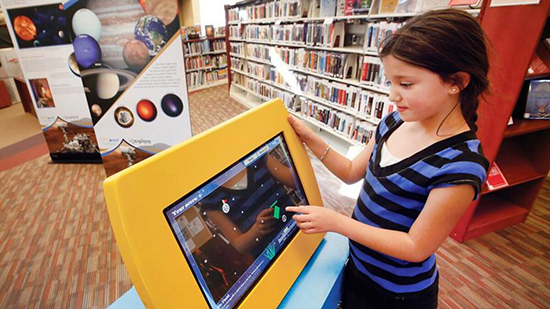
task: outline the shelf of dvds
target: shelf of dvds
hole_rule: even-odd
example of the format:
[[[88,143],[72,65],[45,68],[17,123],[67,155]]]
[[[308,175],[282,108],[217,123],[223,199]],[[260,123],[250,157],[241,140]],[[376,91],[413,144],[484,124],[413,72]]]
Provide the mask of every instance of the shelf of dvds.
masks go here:
[[[541,188],[547,177],[550,167],[550,123],[546,120],[533,120],[521,119],[526,100],[526,79],[530,78],[527,73],[530,61],[541,39],[547,38],[550,33],[542,33],[547,20],[550,6],[550,0],[542,0],[537,5],[518,5],[502,7],[492,7],[488,4],[484,4],[480,14],[480,23],[492,45],[492,54],[499,56],[490,58],[491,71],[489,75],[492,91],[479,106],[478,135],[486,156],[492,164],[497,165],[507,185],[490,191],[485,184],[480,199],[472,203],[451,234],[452,238],[461,242],[525,221]],[[512,115],[514,119],[512,125],[507,124]]]
[[[197,38],[183,39],[185,69],[188,91],[196,91],[225,84],[228,80],[227,75],[227,54],[225,36],[219,35],[211,37],[201,37]],[[219,28],[224,30],[225,28]]]

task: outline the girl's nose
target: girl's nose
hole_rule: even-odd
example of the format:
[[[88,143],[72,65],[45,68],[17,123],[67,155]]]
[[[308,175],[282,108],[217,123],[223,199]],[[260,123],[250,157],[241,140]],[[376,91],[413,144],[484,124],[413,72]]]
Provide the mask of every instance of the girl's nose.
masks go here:
[[[402,99],[400,95],[394,90],[394,87],[392,87],[390,88],[389,101],[394,102],[398,102]]]

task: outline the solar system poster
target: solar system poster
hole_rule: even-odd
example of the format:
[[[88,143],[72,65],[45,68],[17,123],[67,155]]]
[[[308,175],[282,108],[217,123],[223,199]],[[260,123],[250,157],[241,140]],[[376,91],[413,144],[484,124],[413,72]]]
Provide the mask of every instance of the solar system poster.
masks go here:
[[[178,13],[177,0],[84,0],[64,3],[69,23],[72,27],[74,59],[81,76],[107,176],[111,175],[155,154],[187,139],[192,136],[190,122]]]
[[[7,25],[27,83],[43,133],[47,142],[52,160],[56,162],[101,162],[101,158],[96,137],[81,78],[70,69],[69,60],[73,50],[71,42],[70,26],[62,5],[58,2],[47,1],[3,0],[2,3]]]

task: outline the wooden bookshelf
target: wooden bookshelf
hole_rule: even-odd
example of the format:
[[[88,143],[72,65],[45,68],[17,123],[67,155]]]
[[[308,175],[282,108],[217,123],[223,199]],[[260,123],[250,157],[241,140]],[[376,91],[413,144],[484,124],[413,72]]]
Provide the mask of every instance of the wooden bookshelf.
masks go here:
[[[192,92],[201,90],[216,86],[227,84],[229,72],[227,63],[219,65],[211,65],[202,67],[190,68],[185,68],[185,70],[188,92]],[[184,52],[184,63],[187,63],[188,59],[191,59],[207,57],[215,57],[224,54],[228,54],[224,43],[224,48],[221,50],[213,50],[205,52],[201,52],[193,53],[189,52],[188,47],[190,44],[207,41],[225,41],[226,36],[215,36],[213,37],[202,37],[194,39],[182,40]],[[192,73],[200,74],[205,83],[197,85],[191,85]],[[220,78],[213,76],[218,74],[211,71],[223,70],[221,69],[226,69],[225,77]],[[212,76],[210,82],[208,79],[207,74],[211,74]]]
[[[504,138],[508,138],[529,133],[550,129],[550,121],[546,120],[539,120],[521,119],[517,118],[513,120],[514,124],[507,127],[504,133]]]
[[[495,231],[524,221],[528,213],[528,209],[522,207],[510,201],[495,194],[494,194],[481,197],[480,206],[476,210],[465,235],[463,236],[464,240],[472,239],[483,235],[487,233],[487,231]]]
[[[543,34],[543,29],[548,29],[547,21],[550,4],[550,0],[541,0],[539,5],[520,5],[501,7],[490,7],[490,3],[484,2],[480,16],[480,23],[486,34],[491,46],[489,79],[491,84],[491,92],[480,105],[478,123],[479,128],[478,135],[486,156],[490,162],[496,162],[509,185],[489,192],[485,185],[480,199],[472,203],[451,234],[452,239],[462,242],[522,222],[526,219],[540,189],[548,174],[550,166],[550,121],[521,119],[526,101],[526,91],[528,84],[525,80],[545,76],[530,76],[526,75],[531,60],[542,38],[550,33]],[[514,114],[513,125],[507,126],[509,118]]]
[[[208,40],[220,40],[225,39],[225,36],[218,36],[214,37],[202,37],[194,39],[184,40],[183,39],[183,43],[187,43],[203,41]]]
[[[371,93],[378,104],[381,96],[390,105],[388,98],[389,91],[383,87],[383,83],[376,84],[367,80],[362,81],[360,76],[356,78],[338,78],[344,74],[333,75],[322,72],[317,69],[310,70],[303,65],[299,67],[289,64],[289,60],[273,59],[273,54],[267,59],[259,59],[248,55],[246,49],[250,44],[278,48],[289,48],[292,53],[298,49],[322,53],[344,55],[353,59],[358,59],[356,65],[351,64],[356,74],[360,75],[363,56],[377,57],[377,53],[374,47],[364,47],[363,44],[353,46],[341,45],[333,47],[325,42],[306,42],[302,36],[298,39],[285,37],[283,41],[274,32],[266,36],[261,36],[254,32],[247,32],[247,30],[258,31],[256,27],[270,27],[273,31],[274,27],[292,24],[301,26],[322,25],[330,19],[329,25],[336,22],[360,21],[363,26],[367,27],[367,22],[377,20],[377,22],[385,19],[393,21],[401,21],[418,13],[379,15],[361,15],[322,17],[314,18],[292,17],[262,18],[247,20],[229,20],[229,16],[236,16],[236,12],[230,13],[234,9],[245,10],[248,6],[261,4],[254,1],[241,1],[234,5],[226,5],[226,26],[229,74],[229,90],[230,96],[240,99],[254,95],[255,91],[249,90],[257,86],[240,85],[232,88],[232,79],[235,73],[237,77],[244,76],[258,83],[271,86],[293,95],[306,102],[311,102],[330,109],[330,113],[342,113],[351,118],[345,118],[346,124],[345,133],[336,130],[334,135],[349,145],[354,145],[359,143],[350,138],[348,123],[351,119],[352,130],[374,130],[374,125],[378,124],[381,115],[375,111],[374,104],[372,108],[362,110],[356,109],[348,102],[349,107],[332,101],[337,101],[331,96],[327,101],[328,96],[314,95],[312,91],[296,91],[296,87],[290,87],[279,84],[271,80],[266,80],[265,76],[259,76],[232,67],[236,65],[247,67],[251,64],[269,66],[280,74],[285,71],[295,75],[306,76],[307,80],[316,79],[325,81],[335,88],[341,89],[342,85],[346,90],[346,97],[357,89],[357,97],[360,90]],[[298,114],[304,116],[313,127],[327,131],[330,127],[321,122],[317,123],[315,119],[310,119],[298,109]],[[242,44],[244,48],[237,54],[231,52],[233,44]],[[393,109],[389,107],[384,107],[382,116]],[[331,122],[333,126],[341,122]],[[237,58],[241,60],[232,63]],[[280,69],[282,61],[284,68]],[[343,33],[340,40],[344,40]],[[345,62],[343,67],[349,63]]]

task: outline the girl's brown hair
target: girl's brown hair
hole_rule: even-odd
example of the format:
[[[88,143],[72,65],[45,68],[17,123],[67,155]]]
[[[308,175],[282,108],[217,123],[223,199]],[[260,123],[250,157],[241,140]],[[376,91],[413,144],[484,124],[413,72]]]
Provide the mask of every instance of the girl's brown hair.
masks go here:
[[[452,82],[461,88],[459,99],[463,115],[469,126],[475,131],[477,127],[475,123],[477,119],[477,110],[479,103],[479,96],[489,89],[489,82],[487,78],[489,67],[485,35],[477,20],[466,12],[454,9],[444,9],[426,12],[411,19],[401,28],[385,39],[381,44],[378,55],[382,58],[389,54],[400,60],[429,70],[437,74],[446,82]],[[456,73],[465,72],[470,74],[471,78],[469,84],[463,87],[464,83]]]

